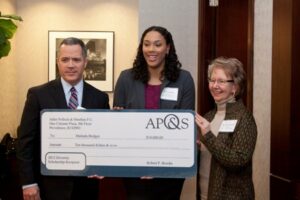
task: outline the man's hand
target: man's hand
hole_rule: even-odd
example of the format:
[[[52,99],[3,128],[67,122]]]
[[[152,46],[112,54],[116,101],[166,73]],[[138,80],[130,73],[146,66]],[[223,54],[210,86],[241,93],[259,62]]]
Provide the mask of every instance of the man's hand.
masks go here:
[[[41,200],[40,196],[39,187],[37,186],[33,186],[23,189],[23,199],[26,200]]]
[[[104,176],[95,175],[91,175],[89,176],[88,177],[88,178],[97,179],[101,180],[102,178],[103,180]]]

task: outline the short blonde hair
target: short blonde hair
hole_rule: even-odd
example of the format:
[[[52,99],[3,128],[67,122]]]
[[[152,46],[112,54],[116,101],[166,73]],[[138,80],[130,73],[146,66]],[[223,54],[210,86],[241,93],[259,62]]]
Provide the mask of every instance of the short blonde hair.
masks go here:
[[[245,88],[246,82],[246,76],[245,72],[243,68],[243,65],[238,59],[234,58],[218,57],[211,62],[208,67],[208,77],[210,80],[213,70],[216,68],[224,70],[224,72],[226,75],[226,76],[231,78],[238,87],[237,86],[237,90],[235,94],[236,99],[238,99],[242,97]]]

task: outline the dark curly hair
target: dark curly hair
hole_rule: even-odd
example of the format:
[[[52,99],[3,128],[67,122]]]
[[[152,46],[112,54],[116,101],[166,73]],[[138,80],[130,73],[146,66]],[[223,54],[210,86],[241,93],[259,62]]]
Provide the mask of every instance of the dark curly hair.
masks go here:
[[[182,66],[178,59],[176,52],[175,46],[171,34],[166,28],[158,26],[151,26],[143,32],[137,51],[137,54],[133,64],[133,70],[132,70],[134,77],[136,80],[140,80],[144,83],[147,83],[149,81],[150,77],[147,66],[147,63],[143,55],[143,41],[146,34],[151,31],[155,31],[160,33],[164,38],[166,40],[166,44],[170,46],[169,52],[167,56],[166,54],[165,60],[165,64],[163,72],[162,70],[161,79],[165,78],[171,81],[175,81],[178,79],[180,71],[181,66]]]

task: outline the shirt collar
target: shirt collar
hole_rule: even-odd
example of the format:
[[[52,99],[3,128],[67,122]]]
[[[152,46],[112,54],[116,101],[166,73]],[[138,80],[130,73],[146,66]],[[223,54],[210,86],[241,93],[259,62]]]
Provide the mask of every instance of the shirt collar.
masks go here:
[[[63,88],[65,94],[69,94],[67,93],[71,91],[69,90],[73,87],[75,87],[75,88],[77,92],[78,93],[82,93],[83,89],[83,79],[80,80],[77,84],[73,86],[67,82],[61,77],[61,81]]]

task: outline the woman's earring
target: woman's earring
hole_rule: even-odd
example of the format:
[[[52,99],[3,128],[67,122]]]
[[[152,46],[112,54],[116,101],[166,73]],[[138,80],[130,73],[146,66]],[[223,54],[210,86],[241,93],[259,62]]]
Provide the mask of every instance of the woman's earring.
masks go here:
[[[233,92],[233,97],[235,97],[236,91]]]

